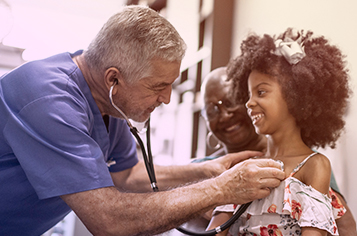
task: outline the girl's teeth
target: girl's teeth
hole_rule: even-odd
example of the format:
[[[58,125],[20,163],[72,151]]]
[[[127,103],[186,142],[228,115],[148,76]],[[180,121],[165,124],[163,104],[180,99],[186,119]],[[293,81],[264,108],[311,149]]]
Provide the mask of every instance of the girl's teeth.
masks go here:
[[[252,118],[253,122],[257,122],[256,121],[264,116],[263,114],[260,114],[252,116]]]

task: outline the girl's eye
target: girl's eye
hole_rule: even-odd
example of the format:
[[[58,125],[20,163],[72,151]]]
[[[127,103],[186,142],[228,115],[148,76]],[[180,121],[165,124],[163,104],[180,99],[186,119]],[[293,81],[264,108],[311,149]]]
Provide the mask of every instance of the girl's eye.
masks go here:
[[[258,90],[258,92],[257,92],[259,96],[261,96],[267,92],[264,90]]]

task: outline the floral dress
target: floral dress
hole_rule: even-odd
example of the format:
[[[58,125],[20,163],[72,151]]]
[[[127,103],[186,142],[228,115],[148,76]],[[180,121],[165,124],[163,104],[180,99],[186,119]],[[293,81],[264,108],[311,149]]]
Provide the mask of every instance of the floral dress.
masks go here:
[[[249,236],[253,235],[270,236],[278,236],[287,235],[294,236],[301,235],[301,227],[315,227],[326,231],[333,235],[338,235],[338,232],[335,220],[344,214],[346,210],[330,188],[330,194],[331,198],[311,187],[304,184],[293,176],[304,164],[308,159],[317,153],[314,153],[309,156],[295,168],[288,178],[283,181],[278,188],[272,190],[271,194],[267,197],[263,199],[255,200],[235,223],[229,228],[228,236]],[[216,208],[215,212],[232,212],[236,207],[232,205],[228,205]]]

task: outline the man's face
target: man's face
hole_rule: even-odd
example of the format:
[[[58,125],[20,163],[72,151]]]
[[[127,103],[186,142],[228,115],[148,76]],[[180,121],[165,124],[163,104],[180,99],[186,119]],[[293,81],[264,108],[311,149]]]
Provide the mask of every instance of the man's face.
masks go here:
[[[152,64],[152,71],[151,75],[141,79],[138,81],[131,84],[129,83],[124,83],[119,94],[120,98],[114,100],[116,105],[121,108],[127,117],[138,122],[143,122],[147,120],[156,107],[160,106],[162,103],[169,104],[173,82],[179,77],[180,71],[180,62],[168,62],[160,60],[155,60]]]

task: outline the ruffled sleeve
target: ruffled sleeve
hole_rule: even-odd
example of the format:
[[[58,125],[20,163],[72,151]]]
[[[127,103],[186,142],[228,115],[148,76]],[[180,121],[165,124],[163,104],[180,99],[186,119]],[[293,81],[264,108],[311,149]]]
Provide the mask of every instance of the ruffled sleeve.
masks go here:
[[[291,235],[301,231],[301,227],[312,227],[321,229],[326,231],[333,235],[338,235],[338,232],[335,220],[342,216],[346,210],[333,192],[330,193],[331,198],[311,187],[306,185],[299,180],[293,177],[289,177],[276,188],[272,190],[270,195],[263,199],[255,200],[235,223],[231,227],[229,231],[232,235],[236,235],[240,233],[250,232],[251,234],[262,235],[269,235],[261,233],[267,230],[273,231],[278,235]],[[215,208],[215,213],[222,212],[232,212],[238,208],[234,205],[226,205]]]
[[[338,235],[338,233],[332,206],[332,199],[316,190],[310,186],[307,186],[303,183],[294,177],[290,177],[285,180],[285,185],[283,205],[283,214],[289,213],[292,218],[296,220],[300,227],[313,227],[328,231],[332,235]]]
[[[330,188],[329,193],[331,197],[332,201],[331,203],[332,205],[334,218],[337,219],[341,218],[346,212],[346,208],[345,208],[340,200],[337,196],[335,192],[332,188]]]

